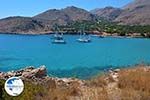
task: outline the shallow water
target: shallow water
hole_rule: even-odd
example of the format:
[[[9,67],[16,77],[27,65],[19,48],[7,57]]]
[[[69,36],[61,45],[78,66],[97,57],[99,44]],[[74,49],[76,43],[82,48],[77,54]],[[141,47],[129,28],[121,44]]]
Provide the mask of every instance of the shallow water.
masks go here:
[[[16,35],[4,34],[0,34],[0,71],[4,71],[15,70],[26,67],[27,66],[34,66],[38,67],[41,65],[46,65],[46,66],[48,70],[48,74],[60,77],[73,77],[86,78],[94,75],[98,73],[102,70],[117,67],[124,67],[142,63],[150,64],[150,39],[130,38],[114,38],[110,37],[104,38],[92,37],[92,42],[90,43],[79,43],[75,40],[80,36],[70,35],[65,35],[64,37],[67,42],[67,44],[52,44],[52,38],[51,40],[52,35],[35,35],[37,36],[29,35]]]

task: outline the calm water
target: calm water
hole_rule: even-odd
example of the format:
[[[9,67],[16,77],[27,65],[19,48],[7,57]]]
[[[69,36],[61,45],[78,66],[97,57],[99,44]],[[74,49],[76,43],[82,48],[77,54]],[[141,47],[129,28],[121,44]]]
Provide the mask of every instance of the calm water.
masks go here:
[[[1,34],[0,37],[0,71],[6,71],[19,69],[28,66],[32,65],[37,67],[41,65],[46,65],[46,66],[48,70],[48,74],[51,75],[62,77],[72,77],[74,76],[82,78],[86,78],[94,75],[100,71],[106,69],[116,67],[120,67],[124,66],[124,67],[142,63],[150,64],[150,39],[137,39],[125,38],[121,39],[117,38],[113,38],[109,37],[105,38],[92,37],[92,42],[87,44],[81,43],[76,42],[76,39],[80,36],[76,36],[68,35],[64,36],[67,42],[68,43],[64,45],[58,44],[52,44],[51,41],[51,35],[40,35],[34,36],[30,35],[7,35]]]

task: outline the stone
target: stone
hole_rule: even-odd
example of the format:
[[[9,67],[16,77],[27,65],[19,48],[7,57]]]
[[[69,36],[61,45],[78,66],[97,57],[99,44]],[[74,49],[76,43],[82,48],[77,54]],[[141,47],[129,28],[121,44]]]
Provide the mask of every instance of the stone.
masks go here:
[[[29,69],[25,70],[22,74],[22,77],[29,78],[36,77],[37,78],[41,78],[47,76],[47,74],[46,67],[44,66],[40,66],[40,68],[35,69],[31,69],[29,72]]]
[[[116,72],[116,73],[120,71],[120,69],[115,69],[114,72]]]

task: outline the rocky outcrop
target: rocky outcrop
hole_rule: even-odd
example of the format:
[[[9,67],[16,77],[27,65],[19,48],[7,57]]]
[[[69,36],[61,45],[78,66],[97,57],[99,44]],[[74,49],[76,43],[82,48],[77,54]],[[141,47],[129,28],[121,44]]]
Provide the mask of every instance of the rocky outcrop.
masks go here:
[[[5,72],[7,73],[1,72],[0,75],[1,80],[2,79],[6,79],[10,77],[17,76],[22,78],[26,78],[30,79],[35,78],[42,78],[47,76],[47,73],[46,68],[43,64],[43,66],[38,67],[40,68],[35,69],[35,68],[31,66],[24,69],[18,70],[19,71],[15,71]]]
[[[25,78],[33,78],[31,77],[41,78],[47,76],[46,66],[45,68],[45,66],[41,66],[40,68],[35,69],[31,67],[32,68],[26,68],[28,69],[24,70],[21,76]]]
[[[2,79],[7,80],[8,78],[16,76],[19,77],[24,80],[34,82],[32,83],[39,84],[44,84],[44,85],[49,83],[50,84],[52,85],[50,86],[55,86],[57,83],[57,86],[65,86],[67,87],[75,83],[79,85],[80,86],[84,86],[85,84],[84,80],[80,80],[75,78],[63,78],[53,77],[49,77],[47,74],[46,66],[43,65],[38,68],[34,68],[33,66],[26,67],[25,69],[23,69],[16,71],[11,71],[4,73],[5,72],[0,72],[0,79]]]

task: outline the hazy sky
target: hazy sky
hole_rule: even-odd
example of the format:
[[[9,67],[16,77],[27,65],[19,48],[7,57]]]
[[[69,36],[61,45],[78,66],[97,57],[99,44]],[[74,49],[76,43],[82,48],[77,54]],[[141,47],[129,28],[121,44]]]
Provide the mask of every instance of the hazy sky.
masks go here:
[[[121,7],[132,1],[133,0],[0,0],[0,18],[2,18],[10,16],[33,16],[37,14],[52,8],[56,8],[58,9],[63,8],[67,6],[75,6],[86,9],[87,10],[91,10],[96,8],[100,8],[108,6],[119,7]]]

